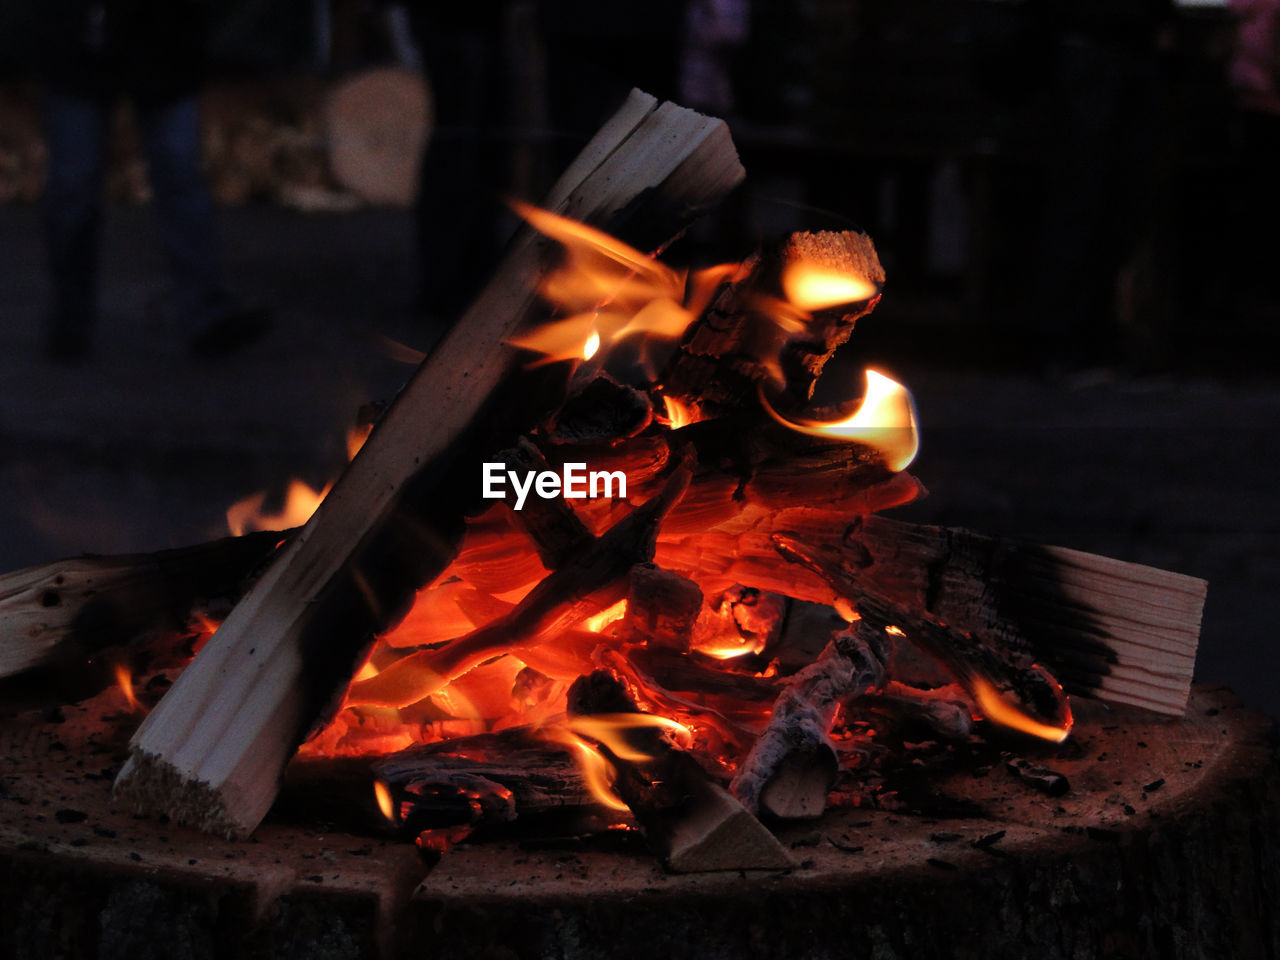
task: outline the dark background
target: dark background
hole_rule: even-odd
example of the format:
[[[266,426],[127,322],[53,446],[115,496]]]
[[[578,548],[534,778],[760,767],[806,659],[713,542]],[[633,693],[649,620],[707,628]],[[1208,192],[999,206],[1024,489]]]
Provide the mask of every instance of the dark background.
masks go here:
[[[840,364],[857,392],[856,368],[874,361],[904,379],[916,394],[923,426],[923,450],[913,469],[932,493],[907,515],[1083,549],[1193,574],[1210,580],[1198,676],[1230,683],[1252,704],[1278,714],[1276,625],[1280,620],[1280,498],[1273,472],[1280,463],[1280,387],[1274,357],[1280,312],[1274,242],[1276,156],[1266,150],[1267,118],[1240,109],[1225,81],[1233,24],[1221,8],[1171,10],[1159,31],[1152,99],[1142,101],[1141,145],[1131,152],[1113,137],[1086,154],[1147,187],[1140,214],[1126,219],[1118,262],[1092,260],[1082,281],[1108,294],[1062,318],[1044,295],[1051,201],[1062,188],[1063,133],[1047,65],[1060,33],[1028,33],[1025,4],[904,0],[854,2],[752,3],[752,33],[735,60],[736,101],[729,118],[751,182],[740,202],[676,256],[705,260],[787,227],[860,224],[875,237],[889,277],[882,305],[861,325]],[[112,206],[104,245],[102,318],[93,356],[77,367],[50,363],[41,353],[46,290],[37,204],[0,204],[0,568],[12,569],[74,553],[152,550],[216,536],[226,504],[257,490],[280,491],[293,475],[319,487],[342,467],[344,433],[362,402],[392,395],[409,370],[388,357],[381,337],[424,349],[448,319],[418,300],[424,273],[412,209],[367,208],[344,214],[304,214],[259,202],[219,211],[229,279],[248,299],[272,306],[276,322],[266,339],[219,363],[196,360],[163,308],[164,263],[146,207]],[[311,3],[239,3],[225,6],[213,38],[216,78],[255,83],[293,72],[332,79],[384,56],[376,42],[355,43],[358,53],[317,64]],[[0,75],[10,90],[29,90],[40,68],[27,37],[38,0],[22,0],[0,9]],[[548,155],[582,140],[567,121],[573,105],[551,103],[551,132],[535,142]],[[433,225],[447,244],[451,223]]]

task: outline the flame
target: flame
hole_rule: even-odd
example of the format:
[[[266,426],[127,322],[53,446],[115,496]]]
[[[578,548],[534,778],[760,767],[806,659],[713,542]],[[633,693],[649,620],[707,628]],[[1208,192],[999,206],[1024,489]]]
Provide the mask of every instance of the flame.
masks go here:
[[[346,445],[348,460],[352,460],[362,448],[373,428],[373,423],[354,426],[348,432],[346,438]]]
[[[792,305],[804,311],[813,311],[868,300],[878,292],[877,286],[865,278],[833,270],[809,263],[797,262],[788,265],[783,272],[782,285],[785,296]]]
[[[634,335],[671,340],[680,337],[692,321],[706,308],[719,285],[739,270],[739,264],[718,265],[689,274],[674,269],[598,229],[539,208],[517,202],[512,207],[539,232],[563,245],[566,255],[564,263],[545,278],[539,292],[564,317],[509,340],[511,344],[544,355],[538,363],[593,358],[600,349]]]
[[[583,628],[589,632],[600,633],[608,626],[624,617],[627,610],[627,600],[624,598],[603,611],[583,621]]]
[[[663,395],[663,401],[668,425],[671,430],[677,430],[702,420],[701,413],[694,404],[683,402],[669,396]]]
[[[767,413],[782,425],[809,435],[847,440],[872,446],[883,456],[889,469],[895,472],[903,470],[914,460],[919,448],[917,415],[911,396],[904,386],[877,371],[868,369],[866,373],[867,388],[862,403],[853,414],[840,421],[825,422],[809,420],[793,421],[785,418],[772,407],[761,391],[761,401]]]
[[[373,790],[380,812],[391,823],[396,823],[394,804],[390,789],[386,783],[376,779],[373,783]]]
[[[128,667],[123,664],[117,664],[114,669],[116,680],[129,706],[131,712],[141,709],[142,705],[137,699],[134,691],[131,672]]]
[[[745,638],[725,637],[709,642],[693,644],[692,648],[699,653],[718,660],[728,660],[750,654],[758,654],[762,652],[766,643],[766,638],[760,637],[749,640]]]
[[[238,536],[250,531],[280,530],[306,523],[331,489],[332,484],[327,485],[321,490],[315,490],[303,481],[295,479],[291,481],[287,491],[283,508],[278,513],[267,513],[262,509],[266,499],[266,493],[256,493],[237,502],[226,510],[227,527],[233,535]]]
[[[598,745],[605,747],[618,759],[638,763],[653,759],[652,755],[636,748],[628,739],[627,733],[638,730],[659,731],[670,735],[684,748],[692,745],[692,732],[682,724],[658,715],[633,713],[570,717],[562,723],[544,727],[543,732],[548,738],[569,746],[577,756],[585,785],[595,800],[608,808],[621,811],[629,808],[618,797],[611,787],[617,775],[610,762],[600,751]]]
[[[1065,741],[1071,732],[1073,721],[1069,711],[1063,726],[1056,726],[1039,721],[1029,716],[1007,702],[995,687],[980,676],[973,676],[971,683],[971,691],[982,714],[991,721],[1041,739],[1059,743]]]

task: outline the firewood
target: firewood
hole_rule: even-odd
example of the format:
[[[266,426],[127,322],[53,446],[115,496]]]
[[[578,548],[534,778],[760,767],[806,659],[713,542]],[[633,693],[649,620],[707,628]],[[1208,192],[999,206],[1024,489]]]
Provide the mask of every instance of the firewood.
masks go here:
[[[565,363],[520,370],[521,354],[506,341],[546,314],[534,291],[551,245],[526,231],[514,241],[500,270],[465,315],[426,358],[304,529],[291,541],[139,729],[116,785],[122,800],[210,830],[242,835],[251,832],[271,804],[284,766],[307,731],[335,705],[373,636],[402,617],[416,589],[440,574],[454,554],[463,516],[480,501],[480,462],[528,430],[563,391]],[[651,246],[734,188],[743,175],[725,125],[636,91],[569,167],[544,203],[547,208],[619,232],[640,246]]]
[[[41,667],[73,672],[109,648],[143,642],[152,633],[182,630],[195,607],[215,601],[233,603],[245,591],[250,576],[269,558],[286,533],[266,532],[147,554],[76,557],[0,575],[0,677],[8,677]]]
[[[836,634],[816,661],[795,675],[777,698],[768,725],[738,769],[729,789],[748,808],[781,819],[806,819],[821,816],[838,768],[837,753],[828,736],[837,711],[844,700],[876,690],[884,683],[889,641],[883,626],[867,620],[858,622]]]
[[[796,865],[791,855],[759,821],[723,787],[709,779],[691,755],[671,745],[655,730],[632,731],[628,738],[633,747],[651,758],[643,761],[621,760],[605,746],[599,747],[618,773],[612,788],[628,806],[645,831],[647,841],[669,870],[679,873],[718,870],[787,868]],[[599,671],[576,681],[569,694],[570,712],[578,715],[639,713],[636,704],[608,671]]]
[[[573,550],[590,538],[590,532],[563,495],[549,499],[539,498],[527,503],[521,511],[511,513],[515,522],[530,537],[544,566],[549,570],[558,568]],[[524,437],[517,446],[498,455],[508,470],[522,472],[550,470],[549,465],[538,449]],[[508,487],[508,504],[515,497],[514,491]]]
[[[1194,667],[1207,582],[1185,575],[1068,549],[979,534],[968,530],[912,524],[874,516],[828,532],[825,544],[839,551],[844,571],[869,590],[959,629],[1025,652],[1048,667],[1070,693],[1139,706],[1175,716],[1184,710]]]
[[[352,682],[347,695],[350,702],[400,707],[417,702],[495,654],[535,646],[625,598],[632,567],[651,558],[660,522],[688,484],[688,469],[682,466],[672,475],[663,491],[601,536],[575,544],[559,566],[508,613],[443,646],[404,656],[373,678]]]
[[[739,410],[752,401],[761,383],[786,384],[780,392],[781,407],[800,406],[811,397],[818,375],[834,351],[850,337],[856,320],[873,309],[885,278],[873,245],[865,233],[849,232],[792,233],[771,252],[755,259],[739,281],[725,288],[700,321],[691,326],[660,377],[665,395],[694,404],[701,411]],[[859,301],[798,314],[789,331],[760,309],[762,296],[777,299],[779,274],[789,265],[803,261],[831,272],[868,281],[877,292]]]
[[[365,829],[387,826],[414,832],[466,823],[471,826],[490,825],[554,814],[597,811],[601,807],[586,786],[575,758],[566,747],[546,739],[531,727],[514,727],[502,731],[413,746],[383,757],[297,757],[289,764],[280,798],[274,808],[276,814],[296,813],[314,818],[318,816]],[[392,807],[390,825],[375,800],[374,782],[384,784]]]
[[[370,203],[409,207],[417,193],[420,159],[427,143],[432,122],[432,104],[422,75],[402,68],[383,67],[361,73],[334,87],[323,109],[332,173],[337,182]]]
[[[676,650],[687,650],[703,601],[702,590],[692,581],[648,562],[632,568],[627,599],[627,611],[619,632],[627,642],[645,644],[652,648],[661,647]]]

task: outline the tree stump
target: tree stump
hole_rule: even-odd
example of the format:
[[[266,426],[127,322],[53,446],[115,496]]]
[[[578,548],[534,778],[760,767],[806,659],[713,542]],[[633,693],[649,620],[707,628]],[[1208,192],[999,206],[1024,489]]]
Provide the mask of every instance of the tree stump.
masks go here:
[[[609,830],[605,838],[471,843],[455,847],[429,872],[410,843],[272,815],[250,843],[225,841],[156,819],[136,818],[112,802],[109,788],[131,725],[117,689],[49,716],[26,714],[0,721],[0,957],[344,956],[451,957],[771,958],[800,957],[953,958],[1256,957],[1280,955],[1280,923],[1272,907],[1280,890],[1280,774],[1270,718],[1244,708],[1222,688],[1196,688],[1185,718],[1174,719],[1077,700],[1078,731],[1068,745],[1023,750],[1030,762],[1056,770],[1071,783],[1067,794],[1051,797],[997,765],[980,776],[966,769],[935,781],[935,815],[844,808],[779,832],[802,866],[791,870],[673,876],[663,873],[633,834]]]

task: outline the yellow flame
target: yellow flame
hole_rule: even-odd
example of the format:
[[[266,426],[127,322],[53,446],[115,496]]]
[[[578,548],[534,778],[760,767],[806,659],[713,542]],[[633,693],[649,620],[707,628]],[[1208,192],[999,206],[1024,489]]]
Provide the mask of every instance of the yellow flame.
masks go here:
[[[782,425],[806,434],[861,443],[873,447],[880,453],[889,469],[896,472],[904,469],[914,460],[919,448],[918,425],[914,403],[905,386],[870,368],[866,373],[867,388],[862,403],[854,413],[842,420],[829,422],[809,420],[792,421],[779,414],[761,392],[761,401],[767,413]]]
[[[838,597],[833,601],[832,605],[837,614],[848,623],[852,623],[861,619],[861,616],[848,600],[842,597]]]
[[[611,809],[626,810],[628,806],[617,797],[612,787],[615,777],[612,766],[595,744],[603,745],[618,759],[633,762],[644,762],[652,759],[651,755],[636,748],[627,738],[627,731],[644,730],[659,730],[672,734],[677,743],[686,747],[692,745],[692,734],[687,727],[667,718],[650,714],[624,713],[620,714],[602,714],[567,718],[564,723],[543,728],[545,735],[572,748],[577,756],[585,785],[596,800]]]
[[[131,672],[128,667],[123,664],[117,664],[114,669],[116,680],[129,706],[130,711],[136,711],[142,708],[135,695]]]
[[[782,285],[785,296],[790,303],[802,310],[811,311],[868,300],[878,292],[876,285],[865,278],[798,261],[787,266],[782,275]]]
[[[693,649],[702,654],[720,660],[732,659],[750,654],[758,654],[763,651],[765,644],[765,638],[756,638],[752,641],[745,638],[732,638],[722,637],[712,641],[693,645]]]
[[[717,265],[689,275],[668,266],[656,259],[593,227],[550,212],[517,202],[512,206],[532,227],[564,246],[566,261],[543,280],[539,292],[564,317],[510,339],[510,344],[542,354],[541,363],[574,359],[590,359],[601,349],[630,336],[677,339],[710,302],[716,289],[739,269],[737,264]]]
[[[677,430],[694,423],[698,422],[702,419],[701,414],[696,405],[678,400],[669,396],[663,395],[663,400],[666,416],[670,429]]]
[[[971,683],[972,691],[980,711],[989,720],[1032,736],[1052,742],[1064,742],[1070,733],[1074,721],[1069,713],[1064,726],[1055,726],[1032,718],[1007,702],[995,687],[980,676],[974,676]]]
[[[593,739],[604,745],[619,759],[635,762],[643,762],[653,759],[651,755],[635,748],[626,737],[627,732],[640,730],[663,731],[673,735],[678,744],[686,747],[692,744],[692,733],[688,728],[678,722],[658,715],[633,713],[599,714],[569,718],[564,725],[570,732]]]
[[[380,811],[387,820],[394,824],[396,820],[393,800],[390,789],[386,783],[376,779],[373,783],[374,794]]]
[[[585,620],[582,625],[588,632],[600,633],[608,626],[625,616],[627,609],[627,600],[624,598],[603,611]]]
[[[262,510],[266,499],[265,493],[258,493],[240,500],[226,510],[227,525],[232,534],[238,536],[250,531],[261,530],[278,530],[300,525],[308,520],[328,493],[332,484],[327,485],[321,490],[315,490],[303,481],[296,479],[290,482],[283,507],[278,513],[269,513]]]

